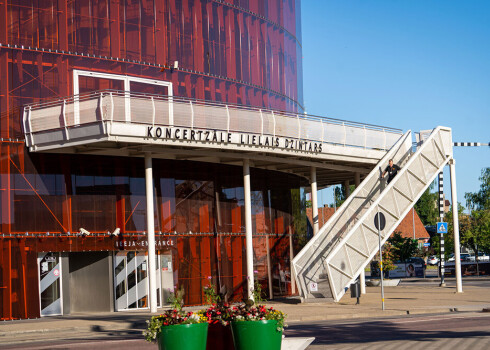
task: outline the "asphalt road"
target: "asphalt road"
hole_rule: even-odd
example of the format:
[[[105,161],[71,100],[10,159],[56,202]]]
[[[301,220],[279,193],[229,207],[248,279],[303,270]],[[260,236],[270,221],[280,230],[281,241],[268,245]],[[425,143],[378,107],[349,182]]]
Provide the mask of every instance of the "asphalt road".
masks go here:
[[[358,321],[301,323],[291,325],[288,329],[286,336],[316,337],[314,343],[308,348],[309,350],[328,349],[380,349],[386,350],[393,349],[399,350],[410,349],[443,349],[447,350],[456,349],[490,349],[490,313],[456,313],[454,314],[415,316]]]
[[[392,318],[340,321],[329,321],[307,322],[291,324],[286,331],[286,336],[315,337],[315,341],[307,350],[330,349],[381,349],[385,350],[394,349],[398,350],[411,349],[443,349],[447,350],[458,349],[490,349],[490,313],[452,313],[440,315],[407,316]],[[81,350],[86,349],[110,349],[115,348],[123,350],[148,349],[156,349],[155,344],[151,344],[144,341],[138,332],[123,334],[107,334],[103,337],[89,338],[88,334],[74,334],[72,339],[52,339],[43,341],[41,337],[36,343],[22,344],[7,346],[0,345],[1,349],[36,349],[40,350],[57,349]]]

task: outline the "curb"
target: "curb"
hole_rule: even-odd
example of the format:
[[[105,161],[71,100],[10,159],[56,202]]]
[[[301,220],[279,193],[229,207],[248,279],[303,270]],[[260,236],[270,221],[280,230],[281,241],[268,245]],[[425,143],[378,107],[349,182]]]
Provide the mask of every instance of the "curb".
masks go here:
[[[4,339],[8,337],[14,337],[27,335],[42,334],[49,334],[71,332],[96,333],[95,328],[100,332],[112,332],[133,330],[136,331],[142,331],[142,330],[133,328],[128,324],[124,325],[118,324],[110,324],[102,326],[100,325],[80,326],[62,327],[42,329],[32,329],[9,331],[0,331],[0,339]]]
[[[442,314],[458,312],[462,313],[465,312],[490,312],[490,308],[482,309],[483,308],[459,307],[453,308],[443,308],[423,309],[401,310],[390,310],[370,312],[363,312],[341,315],[310,316],[291,317],[287,319],[287,322],[323,321],[343,320],[350,319],[377,318],[381,318],[389,316],[419,315],[428,314]]]

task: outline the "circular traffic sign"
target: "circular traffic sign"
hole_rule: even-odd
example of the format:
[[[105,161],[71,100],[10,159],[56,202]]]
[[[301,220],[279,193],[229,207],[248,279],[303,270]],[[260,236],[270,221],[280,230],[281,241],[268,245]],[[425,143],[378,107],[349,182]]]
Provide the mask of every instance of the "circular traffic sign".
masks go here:
[[[386,223],[386,219],[383,213],[379,212],[375,215],[374,222],[374,224],[376,228],[380,231],[382,231],[385,227]]]

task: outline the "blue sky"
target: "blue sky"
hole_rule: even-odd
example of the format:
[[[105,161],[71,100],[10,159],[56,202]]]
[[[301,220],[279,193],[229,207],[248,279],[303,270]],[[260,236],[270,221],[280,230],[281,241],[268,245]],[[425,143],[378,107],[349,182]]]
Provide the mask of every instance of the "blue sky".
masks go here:
[[[490,1],[434,0],[302,0],[302,33],[304,88],[305,106],[308,114],[325,116],[416,131],[431,129],[438,125],[452,127],[454,141],[490,143]],[[456,169],[458,201],[465,205],[464,193],[478,191],[480,183],[478,179],[483,168],[490,166],[490,147],[459,147],[454,149]],[[444,175],[444,189],[446,198],[450,199],[449,167],[445,168]],[[327,189],[318,200],[332,204],[332,189]]]

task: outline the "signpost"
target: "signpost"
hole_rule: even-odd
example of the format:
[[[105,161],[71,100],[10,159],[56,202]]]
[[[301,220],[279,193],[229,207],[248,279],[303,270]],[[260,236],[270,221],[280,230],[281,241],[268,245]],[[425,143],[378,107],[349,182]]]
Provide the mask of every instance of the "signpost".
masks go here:
[[[440,260],[440,265],[441,281],[440,286],[443,287],[445,286],[444,276],[445,272],[444,265],[444,257],[445,259],[444,248],[442,244],[441,243]],[[441,235],[441,240],[443,243],[443,235],[448,232],[448,223],[444,222],[438,222],[436,226],[437,226],[437,233]]]
[[[379,243],[380,265],[380,274],[381,288],[382,306],[382,310],[385,310],[384,299],[384,295],[383,274],[383,261],[382,254],[381,237],[381,233],[380,233],[385,227],[386,223],[386,219],[383,213],[379,212],[379,206],[378,208],[378,212],[375,216],[374,220],[374,224],[378,231]]]

